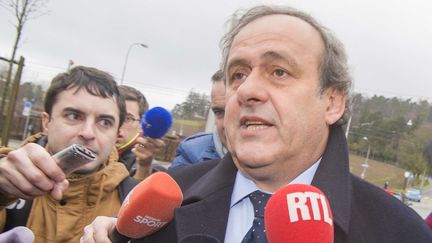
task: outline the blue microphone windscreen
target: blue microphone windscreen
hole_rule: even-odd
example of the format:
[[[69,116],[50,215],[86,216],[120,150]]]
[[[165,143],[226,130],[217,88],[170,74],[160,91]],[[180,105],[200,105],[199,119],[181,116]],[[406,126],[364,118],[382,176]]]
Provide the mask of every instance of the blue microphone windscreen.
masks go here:
[[[161,107],[155,107],[148,110],[144,115],[141,122],[141,126],[143,130],[145,136],[152,138],[160,138],[164,136],[169,130],[172,124],[173,119],[169,111]]]

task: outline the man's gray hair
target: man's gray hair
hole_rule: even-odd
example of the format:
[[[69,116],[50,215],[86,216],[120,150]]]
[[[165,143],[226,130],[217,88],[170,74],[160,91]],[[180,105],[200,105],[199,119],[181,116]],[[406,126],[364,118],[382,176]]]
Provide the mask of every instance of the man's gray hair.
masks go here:
[[[290,7],[276,6],[263,6],[254,7],[246,11],[237,11],[233,16],[230,23],[231,25],[229,30],[223,37],[220,43],[222,51],[222,58],[221,69],[226,73],[227,63],[230,50],[234,39],[243,28],[250,23],[255,20],[265,16],[279,14],[292,16],[300,19],[308,23],[319,32],[324,43],[325,49],[319,66],[320,76],[320,87],[319,94],[323,94],[323,92],[329,88],[334,88],[346,96],[346,107],[343,115],[336,124],[343,124],[347,119],[349,115],[350,99],[350,94],[352,82],[348,66],[346,53],[343,44],[334,36],[332,32],[321,24],[308,14]]]

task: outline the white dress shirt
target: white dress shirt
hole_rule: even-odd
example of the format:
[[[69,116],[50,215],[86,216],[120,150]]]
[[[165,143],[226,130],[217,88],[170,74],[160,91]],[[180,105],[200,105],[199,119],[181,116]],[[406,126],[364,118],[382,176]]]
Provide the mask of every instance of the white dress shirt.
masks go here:
[[[237,171],[235,182],[231,198],[230,209],[224,243],[240,243],[252,225],[254,217],[253,206],[248,197],[249,194],[257,190],[259,190],[255,183],[250,179],[246,177],[239,171]],[[321,160],[321,157],[320,159],[288,184],[306,184],[310,185]],[[265,192],[270,194],[269,192]]]

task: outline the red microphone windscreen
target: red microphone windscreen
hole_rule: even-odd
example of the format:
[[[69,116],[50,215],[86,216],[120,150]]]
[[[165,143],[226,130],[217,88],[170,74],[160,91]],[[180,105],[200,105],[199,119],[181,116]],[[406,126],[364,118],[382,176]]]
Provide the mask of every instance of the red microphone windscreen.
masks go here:
[[[119,212],[116,227],[119,233],[132,239],[140,238],[152,234],[161,228],[170,221],[172,220],[174,213],[174,209],[180,207],[183,199],[183,195],[180,188],[171,176],[164,172],[158,172],[151,175],[136,186],[128,195],[122,205]]]
[[[266,235],[269,243],[287,243],[285,242],[296,243],[304,242],[313,243],[332,243],[334,238],[333,219],[329,203],[323,192],[313,186],[301,184],[293,184],[283,187],[271,196],[266,206],[264,215]]]

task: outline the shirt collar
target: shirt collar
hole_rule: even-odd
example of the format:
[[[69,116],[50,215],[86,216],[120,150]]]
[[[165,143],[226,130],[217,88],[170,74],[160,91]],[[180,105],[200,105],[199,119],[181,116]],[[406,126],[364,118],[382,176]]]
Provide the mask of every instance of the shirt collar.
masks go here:
[[[231,199],[230,207],[232,207],[246,197],[251,193],[257,190],[260,190],[256,185],[254,181],[248,178],[239,171],[241,170],[237,170],[236,179],[235,179],[233,191]],[[312,181],[318,167],[321,161],[321,157],[320,159],[290,182],[287,184],[306,184],[310,185]],[[271,194],[273,193],[265,192]]]

